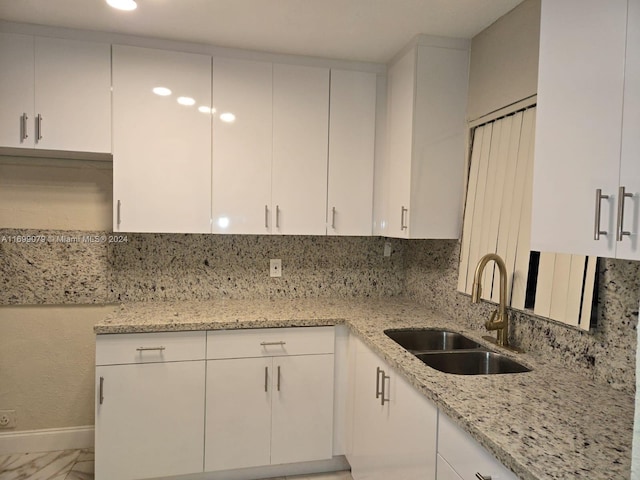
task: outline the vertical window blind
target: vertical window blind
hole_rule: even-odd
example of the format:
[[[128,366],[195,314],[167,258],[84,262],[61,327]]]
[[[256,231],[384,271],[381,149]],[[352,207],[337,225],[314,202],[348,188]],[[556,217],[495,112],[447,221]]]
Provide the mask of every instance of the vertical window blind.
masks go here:
[[[597,258],[544,252],[539,255],[531,255],[530,246],[533,161],[536,108],[531,107],[477,127],[473,130],[471,155],[461,248],[458,290],[470,295],[476,266],[481,257],[488,253],[496,253],[504,259],[507,267],[507,304],[517,309],[533,308],[535,314],[589,330],[595,286]],[[498,302],[499,290],[498,269],[490,263],[484,271],[482,299]]]

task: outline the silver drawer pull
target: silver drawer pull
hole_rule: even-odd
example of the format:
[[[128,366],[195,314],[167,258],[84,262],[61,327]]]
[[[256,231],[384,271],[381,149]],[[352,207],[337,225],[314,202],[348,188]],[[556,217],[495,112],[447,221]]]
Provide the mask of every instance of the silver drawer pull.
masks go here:
[[[38,114],[36,118],[36,140],[38,141],[42,139],[43,138],[42,131],[42,120],[43,118],[41,114]]]
[[[405,225],[406,218],[406,214],[408,211],[408,209],[403,206],[401,208],[401,230],[405,230],[408,228],[406,224]]]
[[[606,235],[609,233],[605,230],[601,230],[600,224],[601,218],[601,201],[609,199],[609,195],[603,195],[601,189],[596,189],[595,202],[595,212],[594,235],[594,240],[599,241],[601,235]]]
[[[23,113],[21,117],[21,142],[22,142],[28,138],[28,122],[27,124],[28,118],[27,113]]]
[[[99,404],[102,405],[104,401],[104,377],[101,376],[100,378],[99,385]]]
[[[287,343],[284,341],[278,341],[276,342],[261,342],[260,345],[263,346],[283,346]]]
[[[265,366],[265,370],[264,387],[264,391],[267,392],[268,392],[268,366]]]
[[[140,352],[149,351],[164,351],[166,348],[164,346],[161,346],[157,347],[138,347],[136,350]]]
[[[381,405],[385,406],[384,405],[384,404],[390,401],[390,397],[385,398],[386,388],[388,385],[385,381],[390,380],[390,376],[387,376],[385,371],[383,370],[382,369],[381,382]]]
[[[619,243],[622,241],[624,236],[630,236],[632,232],[625,231],[623,226],[624,220],[624,210],[625,202],[626,198],[633,198],[633,194],[626,192],[625,186],[620,186],[618,194],[618,213],[617,218],[616,239]]]
[[[492,477],[490,476],[485,476],[481,474],[478,472],[477,471],[475,475],[478,480],[492,480]]]
[[[377,367],[376,372],[376,399],[380,398],[380,395],[384,392],[381,392],[380,387],[380,378],[381,374],[384,375],[384,371],[379,367]]]

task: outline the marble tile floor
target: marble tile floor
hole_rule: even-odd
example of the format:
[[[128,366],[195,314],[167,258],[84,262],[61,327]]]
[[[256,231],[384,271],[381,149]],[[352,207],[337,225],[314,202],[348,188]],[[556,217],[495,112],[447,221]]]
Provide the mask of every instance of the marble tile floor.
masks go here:
[[[65,450],[61,451],[22,454],[0,455],[0,480],[94,480],[94,454],[92,450]],[[349,471],[331,473],[284,477],[279,477],[269,480],[353,480]]]

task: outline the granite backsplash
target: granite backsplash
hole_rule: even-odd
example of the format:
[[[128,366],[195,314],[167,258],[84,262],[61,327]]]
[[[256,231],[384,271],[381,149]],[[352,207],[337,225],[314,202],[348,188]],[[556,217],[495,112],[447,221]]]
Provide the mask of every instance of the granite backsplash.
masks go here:
[[[53,231],[0,229],[0,304],[97,304],[130,301],[186,300],[229,298],[328,297],[376,297],[402,295],[404,281],[403,242],[399,240],[386,240],[379,237],[260,236],[244,235],[138,234],[119,235],[105,232]],[[281,259],[283,275],[279,278],[269,278],[269,261],[272,257]],[[383,257],[384,243],[391,242],[393,253],[390,257]]]
[[[457,292],[457,269],[460,244],[454,240],[404,240],[369,237],[268,236],[234,235],[131,234],[120,236],[104,232],[54,231],[0,229],[0,305],[95,304],[141,301],[326,297],[380,297],[404,295],[461,321],[471,328],[480,330],[495,306],[487,303],[472,306],[469,296]],[[511,342],[527,351],[552,356],[596,379],[607,382],[617,389],[635,390],[636,332],[640,299],[640,262],[602,259],[600,268],[598,326],[591,332],[585,332],[521,311],[511,311]],[[282,278],[269,278],[269,258],[282,258]],[[385,241],[391,244],[391,257],[383,257]]]

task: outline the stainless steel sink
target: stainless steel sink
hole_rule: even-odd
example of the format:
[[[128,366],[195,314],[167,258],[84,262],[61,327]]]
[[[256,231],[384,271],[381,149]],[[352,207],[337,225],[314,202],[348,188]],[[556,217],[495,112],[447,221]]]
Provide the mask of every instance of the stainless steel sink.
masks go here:
[[[440,329],[391,329],[383,331],[386,335],[430,367],[446,373],[465,375],[507,374],[528,372],[530,369],[509,357],[486,349],[480,344],[459,333]]]
[[[454,374],[467,375],[499,374],[518,373],[528,372],[532,370],[507,356],[490,351],[477,350],[473,351],[459,351],[424,353],[415,356],[427,365],[442,372]]]
[[[446,330],[410,329],[395,329],[383,331],[387,336],[404,348],[414,354],[433,351],[447,351],[465,349],[475,349],[482,346],[478,343],[458,333]]]

